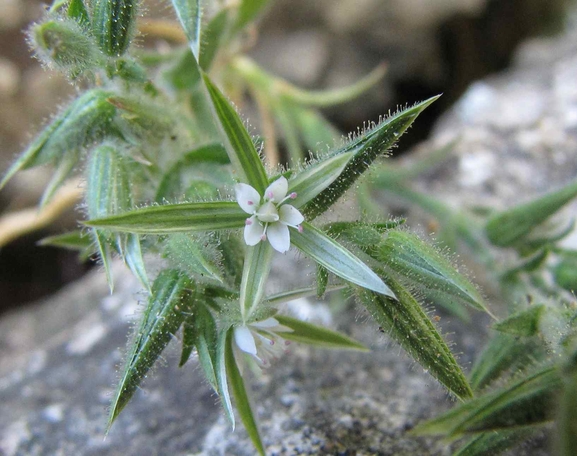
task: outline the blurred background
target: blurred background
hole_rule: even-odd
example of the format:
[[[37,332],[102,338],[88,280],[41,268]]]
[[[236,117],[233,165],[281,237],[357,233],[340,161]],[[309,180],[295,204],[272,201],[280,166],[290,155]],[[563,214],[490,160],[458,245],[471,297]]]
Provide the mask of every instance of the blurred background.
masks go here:
[[[569,19],[569,0],[274,0],[261,20],[250,54],[263,67],[300,86],[313,89],[337,87],[355,82],[383,62],[388,66],[387,75],[380,84],[353,102],[325,110],[325,114],[343,134],[402,105],[413,103],[440,93],[445,95],[420,117],[416,127],[402,141],[397,156],[425,138],[436,119],[476,80],[507,67],[517,46],[524,40],[541,35],[550,35],[561,31]],[[31,0],[0,0],[0,169],[4,170],[19,152],[58,108],[69,100],[75,89],[57,73],[43,69],[32,56],[27,44],[25,30],[29,23],[41,17],[46,4]],[[36,246],[38,240],[76,226],[76,215],[72,209],[49,226],[0,246],[0,312],[38,300],[83,275],[95,263],[79,264],[76,254],[54,248]],[[48,169],[37,169],[18,174],[0,194],[0,212],[4,214],[32,207],[36,204],[50,173]],[[148,1],[145,16],[170,15],[168,6]]]

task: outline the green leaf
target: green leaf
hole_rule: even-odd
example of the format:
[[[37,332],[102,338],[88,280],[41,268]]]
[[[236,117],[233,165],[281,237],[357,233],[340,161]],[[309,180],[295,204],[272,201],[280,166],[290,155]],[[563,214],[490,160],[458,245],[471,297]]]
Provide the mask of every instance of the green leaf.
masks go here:
[[[197,350],[199,361],[207,379],[214,389],[218,391],[218,387],[215,372],[216,368],[217,356],[218,334],[215,320],[210,312],[203,303],[199,302],[196,307],[196,315],[194,323],[195,327],[195,345]]]
[[[32,143],[8,170],[0,183],[0,190],[16,172],[43,164],[57,162],[62,156],[91,144],[100,139],[111,122],[116,110],[107,100],[111,93],[97,89],[93,89],[85,93],[77,99],[40,133]]]
[[[182,348],[181,355],[179,363],[179,367],[182,367],[189,359],[195,346],[195,341],[197,337],[196,330],[194,323],[196,316],[193,311],[191,315],[186,318],[182,325]]]
[[[79,154],[77,150],[73,150],[60,159],[50,181],[44,191],[40,203],[41,208],[50,202],[56,193],[62,186],[72,173],[79,159]]]
[[[328,283],[329,276],[329,272],[323,267],[318,264],[316,266],[316,270],[317,290],[316,294],[318,298],[322,298],[326,291]]]
[[[338,178],[353,155],[352,152],[330,157],[324,160],[315,163],[297,175],[289,181],[289,192],[295,192],[297,196],[291,203],[294,207],[299,208],[311,200]]]
[[[458,398],[462,400],[472,397],[473,393],[462,371],[445,342],[417,301],[402,285],[394,280],[387,280],[398,299],[394,299],[366,290],[359,290],[359,295],[361,302],[384,331],[404,349],[408,352],[411,357]]]
[[[546,306],[542,304],[535,304],[537,305],[532,305],[527,309],[517,312],[503,320],[494,324],[492,329],[515,336],[525,336],[527,337],[535,335],[539,332],[541,318],[546,311]]]
[[[204,71],[208,71],[217,53],[223,37],[228,21],[228,15],[229,11],[227,9],[223,9],[213,17],[203,30],[200,45],[200,52],[199,65]]]
[[[206,239],[198,238],[194,238],[187,234],[174,234],[169,237],[166,246],[164,254],[171,262],[189,275],[204,278],[212,279],[222,283],[223,282],[222,273],[217,265],[220,261],[220,253],[215,246]]]
[[[140,237],[136,234],[129,233],[123,236],[125,238],[122,243],[122,255],[126,264],[132,272],[146,289],[150,291],[150,285],[143,258],[141,248]]]
[[[202,11],[201,0],[172,0],[173,6],[187,38],[192,51],[197,62],[199,59]]]
[[[281,336],[285,339],[310,345],[327,348],[356,350],[366,352],[371,350],[359,342],[345,335],[335,331],[330,330],[326,328],[286,316],[277,314],[274,317],[279,323],[292,329],[292,332],[282,332]]]
[[[67,13],[69,17],[75,19],[81,26],[90,27],[90,19],[86,8],[82,0],[71,0],[69,4]]]
[[[388,232],[375,250],[374,257],[380,261],[387,271],[390,271],[404,283],[419,290],[427,296],[435,297],[439,304],[444,305],[450,310],[454,309],[455,305],[466,304],[474,308],[490,313],[474,285],[462,275],[440,254],[432,247],[423,241],[418,236],[402,231],[393,230]]]
[[[342,278],[354,284],[394,298],[394,294],[384,282],[368,266],[352,253],[318,229],[308,223],[302,222],[303,229],[302,233],[295,230],[291,230],[291,242],[306,255],[314,260],[329,271]]]
[[[269,274],[274,251],[269,242],[261,242],[255,246],[246,248],[246,251],[240,291],[240,301],[241,315],[244,322],[248,321],[262,299],[265,285]]]
[[[112,273],[111,263],[112,259],[112,254],[109,243],[108,238],[108,234],[100,230],[93,229],[93,236],[102,264],[104,268],[108,285],[112,294],[114,287],[114,283]]]
[[[255,20],[257,16],[264,8],[268,4],[270,0],[241,0],[238,11],[235,27],[234,27],[236,31],[243,29],[246,25]]]
[[[317,295],[317,287],[311,287],[309,288],[301,288],[274,294],[266,297],[265,300],[269,305],[271,307],[278,307],[278,305],[294,300],[302,298],[312,297]],[[325,291],[326,292],[330,292],[342,290],[348,287],[342,284],[340,285],[329,285]]]
[[[515,428],[542,423],[550,420],[552,411],[555,401],[555,394],[562,384],[559,373],[555,367],[547,367],[522,378],[502,388],[471,400],[434,419],[419,425],[412,431],[416,435],[446,435],[450,437],[457,437],[464,433]]]
[[[440,97],[436,96],[398,113],[390,117],[352,141],[344,147],[331,153],[336,155],[353,151],[354,156],[348,163],[341,175],[327,188],[304,206],[302,212],[306,219],[310,221],[324,212],[339,199],[372,164],[377,157],[385,155],[415,120],[422,111]]]
[[[349,86],[333,89],[328,89],[316,91],[304,90],[295,86],[287,84],[282,86],[282,93],[283,97],[300,106],[304,106],[327,107],[347,102],[355,99],[375,85],[384,77],[387,71],[387,65],[381,64],[364,77]]]
[[[529,426],[521,428],[506,429],[497,431],[486,432],[476,435],[457,451],[452,456],[479,456],[496,455],[514,446],[535,436],[535,433],[543,426]]]
[[[490,340],[482,352],[478,357],[470,373],[470,380],[472,387],[476,390],[480,390],[507,373],[510,375],[524,369],[545,357],[545,352],[542,344],[533,339],[514,337],[510,335],[502,333],[496,333]]]
[[[560,398],[558,402],[556,446],[557,451],[556,454],[560,456],[570,456],[574,455],[577,444],[577,370],[572,368],[564,380],[564,387]]]
[[[217,392],[219,395],[227,418],[234,432],[235,427],[235,419],[231,401],[227,378],[227,370],[226,366],[227,352],[229,348],[228,338],[232,331],[230,327],[221,329],[218,336],[216,352],[215,375],[217,387]]]
[[[260,435],[257,422],[252,409],[247,391],[241,374],[235,360],[232,344],[232,330],[229,330],[227,335],[225,357],[226,368],[228,379],[230,383],[237,410],[248,434],[260,456],[265,456],[265,450]]]
[[[93,250],[93,242],[89,235],[80,230],[73,231],[57,235],[46,237],[39,241],[37,245],[44,246],[52,246],[80,252],[80,259],[83,261],[88,258]]]
[[[166,269],[161,272],[153,284],[152,293],[145,308],[143,316],[134,337],[131,350],[116,393],[112,403],[109,421],[109,427],[131,398],[141,382],[176,332],[185,318],[185,313],[189,305],[189,297],[190,282],[177,271]]]
[[[208,91],[212,100],[215,111],[220,123],[225,141],[225,146],[231,162],[240,179],[253,187],[262,195],[268,185],[268,178],[260,157],[251,139],[238,114],[214,84],[210,80],[207,75],[203,75]]]
[[[119,57],[126,51],[134,35],[137,11],[139,3],[135,0],[91,0],[92,24],[92,33],[100,49],[107,55],[113,57]]]
[[[83,223],[88,226],[118,231],[145,234],[165,234],[173,232],[208,231],[241,228],[245,225],[246,215],[236,202],[218,201],[220,202],[196,203],[186,203],[146,207],[110,217],[94,219]]]
[[[577,181],[575,181],[558,190],[547,194],[528,203],[520,205],[506,211],[497,214],[490,218],[486,226],[486,232],[489,239],[493,245],[504,247],[510,246],[518,243],[524,240],[531,232],[536,227],[545,221],[554,214],[561,208],[577,196]]]

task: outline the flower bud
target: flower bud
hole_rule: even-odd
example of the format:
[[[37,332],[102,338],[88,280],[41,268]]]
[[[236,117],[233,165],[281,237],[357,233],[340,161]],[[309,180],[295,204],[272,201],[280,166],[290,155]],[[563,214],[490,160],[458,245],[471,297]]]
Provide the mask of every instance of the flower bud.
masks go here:
[[[49,66],[53,66],[76,75],[85,69],[95,67],[99,62],[101,55],[91,39],[75,20],[51,20],[43,23],[34,25],[31,30],[31,39],[38,56]]]
[[[92,0],[91,4],[92,8],[92,32],[100,49],[107,55],[113,57],[119,57],[125,52],[129,45],[134,33],[137,4],[136,0]]]

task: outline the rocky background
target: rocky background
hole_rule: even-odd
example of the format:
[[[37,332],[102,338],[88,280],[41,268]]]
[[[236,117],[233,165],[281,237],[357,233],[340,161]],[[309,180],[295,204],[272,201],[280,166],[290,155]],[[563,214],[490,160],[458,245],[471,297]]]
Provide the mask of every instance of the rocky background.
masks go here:
[[[389,63],[389,74],[382,85],[358,102],[328,113],[345,131],[401,102],[411,102],[443,91],[446,113],[436,120],[429,138],[403,157],[407,161],[460,137],[449,159],[415,184],[458,208],[470,205],[504,207],[563,184],[577,174],[577,29],[570,17],[562,35],[526,41],[512,53],[520,41],[537,31],[559,25],[556,3],[545,1],[371,1],[280,1],[268,12],[253,56],[264,66],[306,87],[326,87],[351,82],[383,60]],[[165,454],[250,455],[254,452],[242,428],[230,434],[217,402],[193,361],[181,369],[176,368],[177,343],[169,351],[104,440],[106,413],[131,324],[138,315],[138,285],[119,267],[116,294],[108,295],[103,273],[94,271],[51,298],[0,317],[0,455],[81,454],[140,455]],[[252,383],[252,391],[265,442],[271,454],[381,455],[449,454],[443,442],[410,437],[406,432],[416,423],[452,405],[441,388],[369,322],[362,310],[351,303],[333,317],[326,303],[308,306],[311,316],[352,335],[373,348],[370,354],[329,352],[300,347]],[[18,30],[39,12],[38,5],[14,0],[0,0],[0,33],[4,39],[0,52],[0,146],[5,164],[24,142],[30,124],[37,125],[70,90],[63,81],[42,71],[30,61]],[[469,366],[486,336],[483,323],[465,326],[442,314],[442,324],[465,367]],[[29,205],[37,196],[30,182],[42,179],[24,175],[3,193],[2,208]],[[537,439],[513,454],[548,455],[546,440]],[[14,270],[14,259],[31,255],[20,250],[9,256],[9,246],[0,252],[0,268]],[[301,271],[294,258],[284,258],[277,271]],[[419,134],[428,119],[420,120],[404,140]],[[47,264],[36,249],[30,264]],[[383,202],[396,211],[405,210],[399,202]],[[9,301],[10,288],[2,288],[0,294]],[[411,220],[428,221],[417,212]],[[510,64],[509,69],[483,77]],[[12,286],[14,278],[1,279]]]

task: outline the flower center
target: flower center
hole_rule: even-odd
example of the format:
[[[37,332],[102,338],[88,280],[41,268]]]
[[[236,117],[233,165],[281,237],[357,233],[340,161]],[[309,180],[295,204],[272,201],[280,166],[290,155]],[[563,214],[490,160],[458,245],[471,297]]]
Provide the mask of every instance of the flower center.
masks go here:
[[[277,208],[272,201],[268,201],[261,206],[255,214],[260,221],[264,223],[271,223],[278,222],[280,218],[278,212]]]

